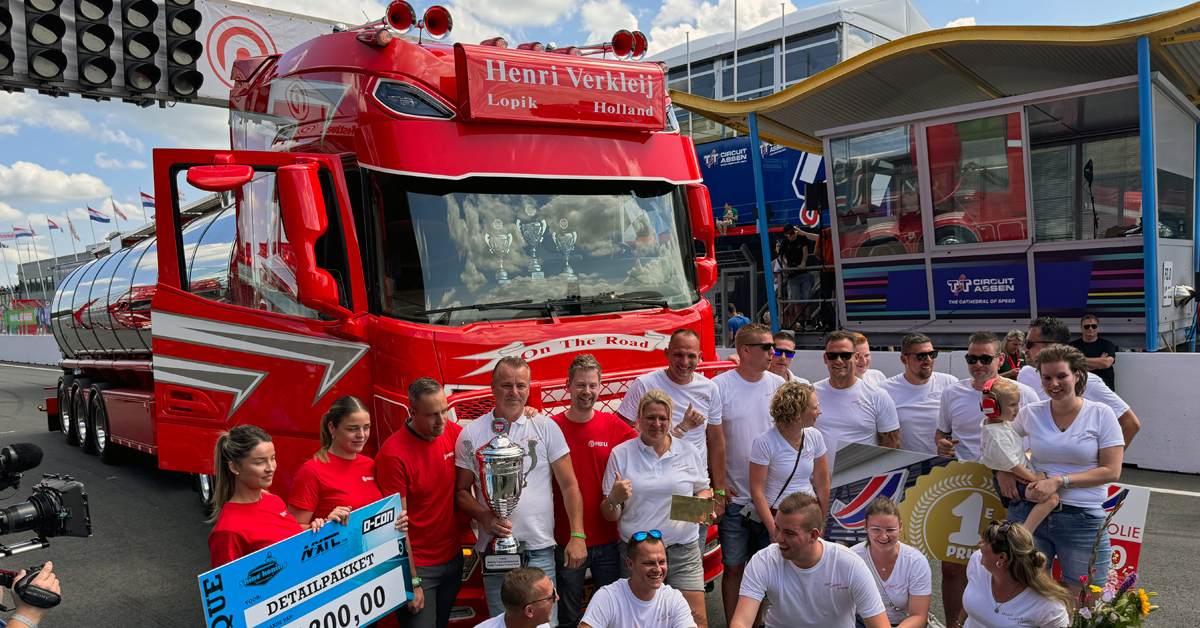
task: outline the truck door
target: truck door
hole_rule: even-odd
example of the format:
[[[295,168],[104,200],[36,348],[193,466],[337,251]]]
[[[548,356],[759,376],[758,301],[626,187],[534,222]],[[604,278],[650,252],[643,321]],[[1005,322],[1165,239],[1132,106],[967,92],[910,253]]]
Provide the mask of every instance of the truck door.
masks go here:
[[[273,152],[176,150],[154,150],[158,277],[151,318],[158,454],[161,468],[211,475],[213,447],[219,434],[235,425],[254,424],[272,434],[281,474],[272,491],[284,492],[297,468],[317,450],[320,418],[335,399],[348,394],[370,399],[371,382],[365,326],[367,308],[361,260],[342,167],[337,157]],[[196,204],[181,209],[180,188],[221,191],[219,214],[201,235],[184,228]]]

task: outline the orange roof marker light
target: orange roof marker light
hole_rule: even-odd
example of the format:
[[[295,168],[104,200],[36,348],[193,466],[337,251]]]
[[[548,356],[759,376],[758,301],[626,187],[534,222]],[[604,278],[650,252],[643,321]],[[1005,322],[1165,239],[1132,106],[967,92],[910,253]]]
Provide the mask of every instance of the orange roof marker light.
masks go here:
[[[498,36],[480,42],[480,45],[507,49],[510,46],[505,38]]]

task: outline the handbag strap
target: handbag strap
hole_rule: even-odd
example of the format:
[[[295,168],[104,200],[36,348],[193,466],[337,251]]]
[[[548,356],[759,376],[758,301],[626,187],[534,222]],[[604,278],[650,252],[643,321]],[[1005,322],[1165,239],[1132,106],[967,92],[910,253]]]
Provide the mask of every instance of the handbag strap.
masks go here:
[[[866,551],[866,556],[871,572],[880,588],[882,596],[893,609],[896,612],[902,614],[908,619],[909,614],[899,607],[892,601],[882,580],[878,573],[870,553],[869,544],[864,547]],[[900,557],[898,555],[897,563]]]
[[[773,502],[771,507],[774,508],[792,480],[798,467],[798,464],[801,457],[805,441],[805,435],[803,431],[801,433],[801,441],[798,449],[794,466],[790,474],[783,484],[777,496]]]

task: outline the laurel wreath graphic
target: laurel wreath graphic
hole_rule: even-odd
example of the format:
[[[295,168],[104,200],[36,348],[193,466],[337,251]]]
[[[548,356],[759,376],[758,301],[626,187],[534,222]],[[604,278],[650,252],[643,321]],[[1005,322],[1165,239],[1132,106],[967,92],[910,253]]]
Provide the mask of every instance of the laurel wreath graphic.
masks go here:
[[[946,478],[937,482],[929,489],[916,491],[920,495],[905,526],[909,536],[907,542],[928,555],[934,554],[928,543],[925,533],[926,520],[932,505],[945,494],[958,489],[967,488],[975,488],[971,474],[961,474]],[[918,488],[927,477],[922,477],[914,488]]]

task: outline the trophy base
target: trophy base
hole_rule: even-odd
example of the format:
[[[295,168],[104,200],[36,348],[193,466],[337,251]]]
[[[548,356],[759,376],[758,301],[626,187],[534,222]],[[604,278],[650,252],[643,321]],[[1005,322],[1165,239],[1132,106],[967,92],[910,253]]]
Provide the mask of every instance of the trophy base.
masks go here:
[[[494,572],[507,572],[521,567],[523,562],[521,554],[485,554],[483,561],[484,570]]]
[[[501,279],[497,280],[497,284],[503,285],[510,284],[512,280],[506,279]]]
[[[536,272],[531,272],[530,277],[533,280],[544,280],[545,276],[544,272],[538,271],[534,271]]]

